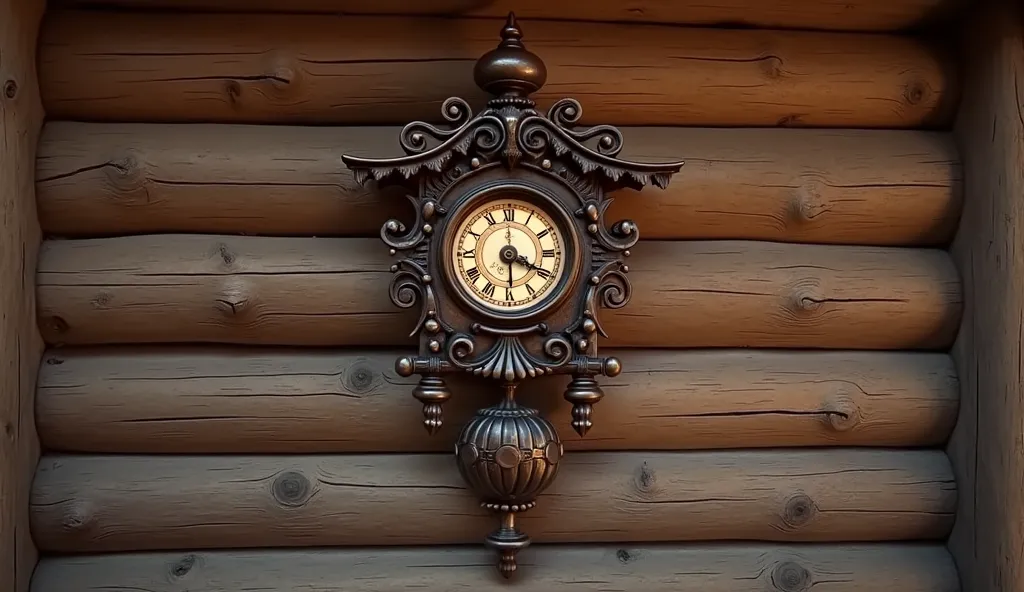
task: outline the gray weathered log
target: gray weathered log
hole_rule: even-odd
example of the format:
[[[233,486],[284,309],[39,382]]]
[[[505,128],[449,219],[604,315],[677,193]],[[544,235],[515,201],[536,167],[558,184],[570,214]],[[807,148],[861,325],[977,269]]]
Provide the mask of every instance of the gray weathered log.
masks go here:
[[[33,487],[31,532],[42,551],[67,552],[199,548],[366,545],[478,544],[496,522],[465,485],[450,454],[227,456],[53,455],[41,459]],[[567,454],[556,482],[538,498],[538,505],[516,521],[539,542],[621,542],[697,540],[858,541],[945,539],[953,525],[957,491],[947,456],[940,450],[836,449],[717,452],[579,452]]]
[[[135,346],[121,348],[66,348],[48,352],[41,369],[36,409],[39,434],[46,449],[82,452],[147,453],[293,453],[450,451],[459,430],[478,407],[497,400],[495,388],[482,380],[451,378],[454,397],[446,404],[443,430],[432,438],[422,428],[421,404],[410,395],[416,379],[397,376],[393,364],[402,351]],[[520,400],[543,411],[566,439],[566,450],[709,449],[785,446],[924,446],[945,443],[958,411],[958,382],[949,356],[937,353],[606,350],[623,361],[623,374],[600,380],[607,395],[594,410],[595,425],[582,440],[569,428],[570,406],[562,396],[567,378],[547,377],[520,386]]]
[[[741,545],[578,546],[533,545],[518,555],[523,573],[514,586],[518,592],[564,592],[584,590],[596,592],[678,592],[688,590],[704,592],[797,592],[858,592],[891,590],[901,592],[960,592],[956,568],[947,551],[941,546],[910,544],[829,545]],[[464,592],[498,589],[500,578],[490,565],[494,557],[483,547],[456,548],[435,547],[405,549],[307,550],[198,552],[190,551],[50,558],[42,560],[34,580],[34,592],[95,592],[99,590],[143,590],[151,592],[233,592],[256,589],[265,592],[421,592],[425,590]]]
[[[381,224],[393,216],[410,223],[411,207],[403,195],[369,189],[355,182],[338,157],[345,153],[373,156],[401,154],[398,127],[319,127],[180,124],[124,124],[52,122],[45,126],[38,158],[38,202],[40,219],[45,232],[67,237],[169,232],[264,235],[379,236]],[[607,213],[608,219],[633,218],[642,237],[658,239],[743,239],[869,245],[943,245],[952,237],[962,205],[960,160],[948,134],[916,131],[860,130],[642,128],[624,128],[624,157],[640,161],[685,160],[686,164],[667,189],[621,190]]]
[[[46,241],[42,248],[38,279],[40,325],[47,342],[64,344],[201,342],[275,345],[406,345],[418,311],[397,309],[387,297],[392,259],[379,239],[252,237],[188,235],[149,235],[103,239]],[[959,278],[948,254],[941,250],[808,245],[735,241],[641,241],[628,261],[634,294],[626,308],[600,311],[610,337],[604,346],[655,347],[776,347],[867,349],[946,348],[954,339],[962,305]]]

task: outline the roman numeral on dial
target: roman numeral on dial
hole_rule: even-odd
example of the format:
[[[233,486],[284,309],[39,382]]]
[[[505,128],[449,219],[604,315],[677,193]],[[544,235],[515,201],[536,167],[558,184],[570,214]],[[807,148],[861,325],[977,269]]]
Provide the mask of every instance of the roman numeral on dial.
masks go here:
[[[543,257],[554,257],[555,255],[555,250],[553,249],[544,249],[542,252]]]
[[[463,252],[463,258],[475,258],[475,249],[471,249]]]
[[[550,230],[546,228],[540,232],[536,235],[538,239],[544,238],[544,237],[548,235],[550,231]]]
[[[493,297],[495,289],[495,286],[488,281],[482,291],[485,295],[489,297]]]
[[[471,282],[475,283],[480,276],[480,271],[475,267],[467,269],[466,274],[470,278]]]
[[[493,215],[493,212],[488,212],[484,217],[488,223],[489,225],[493,225],[497,222]]]
[[[505,292],[505,300],[508,301],[513,301],[514,299],[512,295],[512,291],[506,287]]]
[[[512,208],[506,208],[502,211],[504,211],[504,221],[514,221],[515,214],[515,210]]]
[[[541,268],[540,268],[538,269],[537,270],[537,275],[545,279],[547,279],[551,277],[551,272],[545,269]]]

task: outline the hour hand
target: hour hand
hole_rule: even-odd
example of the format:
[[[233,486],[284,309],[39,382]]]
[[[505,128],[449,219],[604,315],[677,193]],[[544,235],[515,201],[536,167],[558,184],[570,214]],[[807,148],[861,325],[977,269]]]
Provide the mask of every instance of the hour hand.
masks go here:
[[[529,268],[537,270],[541,269],[540,267],[528,261],[524,255],[520,255],[516,258],[516,262]]]

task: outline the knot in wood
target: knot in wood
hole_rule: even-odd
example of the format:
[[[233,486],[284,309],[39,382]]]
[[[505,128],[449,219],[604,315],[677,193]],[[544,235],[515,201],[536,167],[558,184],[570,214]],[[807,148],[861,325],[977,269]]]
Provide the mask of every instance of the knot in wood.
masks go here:
[[[348,390],[355,394],[363,394],[372,390],[375,384],[375,373],[369,363],[365,360],[360,360],[354,364],[345,372],[344,383]]]
[[[227,244],[221,242],[216,244],[216,252],[223,264],[228,267],[232,267],[236,261],[236,257]]]
[[[927,89],[921,81],[912,81],[905,86],[904,91],[904,98],[908,105],[917,105],[923,102],[927,94]]]
[[[759,67],[767,79],[777,79],[782,77],[783,72],[782,67],[783,63],[782,59],[775,55],[765,55],[759,61]]]
[[[782,592],[802,592],[810,587],[811,580],[811,576],[807,569],[795,562],[791,561],[786,561],[776,566],[771,575],[772,584],[775,590]]]
[[[230,104],[234,107],[240,107],[241,105],[242,85],[236,80],[226,80],[224,91]]]
[[[11,79],[5,81],[3,88],[3,93],[5,98],[11,100],[15,99],[17,95],[18,91],[18,85],[16,81]]]
[[[77,500],[70,504],[67,508],[62,518],[61,523],[63,529],[67,531],[83,531],[90,527],[95,518],[88,502]]]
[[[820,309],[825,298],[816,280],[812,279],[804,279],[795,283],[792,289],[790,299],[789,308],[797,313],[813,313]]]
[[[832,396],[827,399],[823,407],[827,418],[827,422],[832,429],[838,432],[844,432],[849,430],[856,426],[861,420],[860,410],[851,396],[845,393],[840,393]]]
[[[47,319],[47,324],[51,330],[59,334],[63,334],[69,331],[69,325],[61,316],[52,316]]]
[[[289,55],[284,55],[279,53],[272,56],[266,63],[265,74],[263,77],[277,91],[281,91],[294,90],[299,79],[299,70],[296,60]]]
[[[171,576],[175,578],[181,578],[187,575],[193,568],[197,560],[195,555],[190,554],[183,557],[172,565],[170,571]]]
[[[638,552],[632,552],[626,549],[619,549],[616,553],[616,557],[621,563],[626,564],[637,560],[640,558]]]
[[[827,210],[822,204],[821,190],[822,184],[821,180],[808,174],[799,179],[799,185],[792,195],[788,205],[788,214],[785,219],[789,222],[799,224],[805,224],[812,221]]]
[[[110,292],[102,291],[94,297],[91,302],[94,308],[99,309],[103,309],[107,308],[110,303],[113,299],[113,296]]]
[[[798,493],[788,499],[783,509],[782,516],[783,521],[790,527],[799,527],[805,525],[814,517],[816,510],[812,499],[804,493]]]
[[[655,491],[657,483],[655,471],[644,461],[636,473],[634,481],[637,489],[640,493],[649,494]]]
[[[251,298],[249,294],[250,290],[248,285],[243,279],[230,277],[225,280],[219,297],[215,299],[215,307],[223,316],[231,318],[237,318],[243,316],[244,313],[251,308]]]
[[[283,506],[294,507],[298,507],[303,505],[308,501],[311,491],[311,485],[309,481],[305,476],[298,472],[292,471],[288,471],[278,476],[273,483],[272,491],[275,500]]]

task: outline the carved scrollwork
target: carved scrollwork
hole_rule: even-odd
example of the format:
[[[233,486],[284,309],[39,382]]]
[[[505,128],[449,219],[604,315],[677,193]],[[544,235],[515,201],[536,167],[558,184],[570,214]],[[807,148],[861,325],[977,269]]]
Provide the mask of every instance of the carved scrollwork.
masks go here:
[[[574,331],[579,328],[588,326],[592,323],[591,329],[596,331],[600,336],[607,338],[608,335],[602,326],[597,312],[599,308],[618,309],[626,305],[631,298],[632,290],[631,284],[626,276],[627,267],[621,260],[614,260],[606,263],[591,275],[584,300],[585,310],[584,315],[570,327],[569,331]]]
[[[472,117],[472,109],[466,101],[458,97],[450,97],[442,104],[441,113],[443,118],[451,124],[452,129],[444,130],[422,121],[414,121],[407,124],[403,129],[400,135],[400,143],[404,151],[410,155],[419,154],[427,151],[429,147],[427,140],[428,136],[439,142],[443,142],[455,135],[468,124]]]
[[[428,316],[428,312],[437,310],[436,298],[429,281],[429,277],[424,268],[414,261],[408,259],[404,259],[392,267],[393,274],[389,289],[389,293],[392,303],[398,307],[406,309],[411,308],[419,302],[421,306],[420,316],[409,336],[415,336],[423,326]]]
[[[502,148],[507,142],[507,135],[503,121],[494,115],[485,113],[467,121],[460,127],[450,130],[442,130],[424,122],[414,122],[406,125],[399,140],[403,148],[410,155],[388,159],[368,159],[347,155],[341,158],[352,171],[357,182],[361,184],[372,178],[378,182],[394,175],[398,175],[405,180],[411,179],[424,169],[436,173],[444,171],[458,154],[467,155],[472,151],[477,154],[489,156]],[[457,109],[456,121],[461,121],[464,116],[461,105],[465,104],[464,100],[452,98],[445,102],[449,110],[445,116],[453,114],[452,109]],[[432,148],[428,148],[427,136],[442,142]]]
[[[569,339],[561,334],[552,335],[545,340],[543,347],[545,354],[551,361],[540,360],[528,352],[517,335],[503,335],[498,337],[490,348],[478,358],[472,358],[475,345],[473,338],[465,334],[457,334],[449,341],[448,354],[451,363],[456,367],[478,376],[510,381],[521,380],[554,373],[572,359],[572,351]]]
[[[577,131],[573,129],[576,123],[581,119],[583,110],[581,105],[576,99],[564,98],[552,104],[547,113],[547,117],[567,134],[581,144],[598,137],[597,148],[599,154],[613,157],[619,154],[623,146],[623,138],[619,129],[609,125],[600,125]]]
[[[575,212],[577,216],[585,217],[589,222],[588,231],[596,237],[601,246],[610,251],[623,251],[635,246],[639,239],[639,234],[637,226],[632,220],[621,220],[612,225],[610,231],[604,224],[604,215],[614,199],[609,198],[601,200],[592,199],[583,202],[583,206]]]

